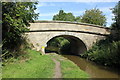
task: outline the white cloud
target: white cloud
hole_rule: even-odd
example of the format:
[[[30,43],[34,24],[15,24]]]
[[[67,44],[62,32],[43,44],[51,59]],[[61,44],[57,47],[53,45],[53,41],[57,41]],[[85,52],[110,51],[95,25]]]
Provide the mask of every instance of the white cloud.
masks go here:
[[[114,7],[99,7],[99,8],[103,13],[104,14],[105,14],[107,21],[107,26],[110,26],[113,22],[112,18],[113,18],[112,10],[109,10]]]
[[[57,6],[55,4],[51,3],[39,2],[37,6],[38,7],[49,6]]]
[[[113,16],[112,12],[111,14],[110,14],[106,16],[107,20],[107,26],[109,26],[115,21],[112,20]]]
[[[38,15],[43,17],[44,16],[53,16],[57,14],[58,13],[41,13],[43,14],[40,14]]]
[[[37,0],[40,2],[118,2],[120,0]]]
[[[73,13],[74,16],[78,16],[82,15],[85,11],[86,10],[82,10],[78,11],[80,10],[76,11],[71,11],[67,10],[69,11],[65,11],[65,13],[71,13],[69,12]],[[56,12],[56,14],[57,14],[57,13]]]
[[[35,12],[36,13],[40,13],[40,9],[36,9]]]
[[[82,11],[73,11],[73,13],[78,14],[82,14],[86,11],[84,10],[80,10]]]
[[[71,12],[71,14],[72,12],[75,16],[79,16],[83,14],[85,10],[81,11],[64,11],[67,13]],[[58,14],[58,12],[54,12],[52,13],[42,13],[38,15],[41,16],[50,16],[48,17],[53,16],[57,14]],[[40,10],[36,11],[37,12]],[[77,15],[77,14],[78,14],[79,15]]]
[[[99,9],[105,13],[111,12],[111,10],[109,10],[113,7],[99,7]]]
[[[39,2],[37,1],[42,2],[118,2],[120,0],[15,0],[17,2]],[[14,0],[1,0],[3,2],[14,2]]]

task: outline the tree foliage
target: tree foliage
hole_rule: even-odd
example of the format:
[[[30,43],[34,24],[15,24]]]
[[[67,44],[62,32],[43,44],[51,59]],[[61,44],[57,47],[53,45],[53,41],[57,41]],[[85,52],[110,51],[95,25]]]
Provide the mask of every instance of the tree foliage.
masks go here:
[[[29,27],[29,22],[33,22],[33,20],[37,18],[38,14],[37,14],[33,11],[37,8],[36,7],[35,5],[38,3],[34,2],[2,2],[2,31],[3,47],[2,45],[3,51],[6,50],[11,50],[9,51],[13,50],[22,43],[23,38],[22,36],[24,32],[24,31],[28,30],[27,27],[28,25]]]
[[[92,50],[91,48],[88,52],[87,50],[87,53],[83,54],[82,57],[84,57],[99,64],[105,65],[108,66],[114,66],[118,68],[119,68],[118,65],[120,65],[120,54],[118,53],[120,53],[119,49],[120,45],[120,41],[113,42],[115,41],[111,42],[110,41],[106,39],[107,40],[102,40],[95,44],[92,48]]]
[[[114,19],[113,17],[114,23],[111,25],[112,29],[114,29],[114,35],[113,33],[112,37],[115,41],[119,41],[120,39],[120,1],[119,1],[116,6],[112,9],[112,13],[114,14]]]
[[[75,19],[76,22],[81,22],[81,16],[77,16]]]
[[[51,51],[56,52],[61,54],[62,53],[67,53],[69,51],[70,43],[68,40],[63,37],[56,37],[52,39],[47,43],[47,47],[46,50],[50,49],[48,50]]]
[[[81,22],[93,24],[98,25],[105,26],[106,24],[106,18],[104,14],[103,16],[103,12],[98,9],[94,8],[95,9],[86,10],[82,17],[81,18]]]
[[[120,67],[120,49],[119,51],[120,47],[120,1],[119,1],[116,6],[112,9],[114,11],[112,11],[114,15],[115,15],[113,20],[115,21],[111,26],[115,33],[113,34],[112,32],[108,37],[107,36],[105,40],[101,40],[95,44],[92,48],[93,49],[91,49],[84,54],[82,55],[81,56],[86,58],[97,63],[109,66],[114,66],[118,68]]]
[[[114,16],[113,20],[115,21],[112,25],[113,28],[115,29],[119,29],[120,31],[120,1],[119,1],[116,6],[112,9],[112,14],[113,12]]]
[[[62,10],[60,10],[59,13],[53,16],[53,20],[66,21],[80,21],[80,17],[76,17],[71,13],[66,13]]]
[[[60,10],[59,13],[53,16],[53,20],[68,21],[74,21],[75,18],[72,13],[66,13],[62,10]]]
[[[61,20],[66,21],[66,17],[65,19],[66,13],[62,10],[60,10],[59,13],[53,16],[53,20],[60,20],[63,21]]]

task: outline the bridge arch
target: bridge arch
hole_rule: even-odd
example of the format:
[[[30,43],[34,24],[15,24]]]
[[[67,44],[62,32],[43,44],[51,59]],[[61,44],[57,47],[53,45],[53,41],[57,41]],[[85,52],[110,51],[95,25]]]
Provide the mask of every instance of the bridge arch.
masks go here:
[[[86,47],[88,51],[96,41],[98,41],[105,38],[105,37],[109,35],[111,30],[107,28],[96,25],[89,24],[83,23],[69,22],[53,21],[38,21],[34,23],[30,23],[30,31],[25,34],[27,34],[27,38],[29,43],[32,44],[32,48],[38,51],[42,51],[44,55],[45,50],[43,49],[46,47],[46,43],[51,39],[57,36],[60,36],[65,35],[70,36],[67,38],[72,39],[72,38],[75,39],[70,42],[73,43],[76,39],[77,43],[80,43],[81,41],[81,45],[83,42]]]
[[[70,42],[70,47],[68,53],[65,54],[71,54],[78,55],[86,52],[87,51],[87,47],[85,43],[83,42],[85,41],[83,41],[79,38],[75,36],[71,35],[56,35],[58,36],[54,36],[47,40],[46,46],[46,47],[50,47],[47,45],[48,43],[49,42],[54,39],[58,37],[62,37],[66,39]],[[46,52],[45,50],[44,52]]]

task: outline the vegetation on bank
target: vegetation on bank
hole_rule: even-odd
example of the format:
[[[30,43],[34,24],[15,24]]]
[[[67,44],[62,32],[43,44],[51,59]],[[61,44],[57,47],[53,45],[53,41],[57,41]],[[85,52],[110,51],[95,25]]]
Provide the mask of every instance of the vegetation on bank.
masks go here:
[[[119,51],[120,47],[120,1],[119,1],[116,6],[112,9],[113,14],[115,15],[113,19],[114,21],[115,22],[111,25],[111,29],[114,30],[105,40],[101,40],[94,45],[91,49],[84,54],[81,55],[81,57],[83,57],[95,62],[99,64],[101,64],[107,66],[111,66],[118,67],[120,64],[120,49]],[[105,23],[106,20],[104,15],[102,15],[102,12],[98,9],[92,9],[90,10],[86,10],[85,14],[82,17],[81,21],[82,21],[93,24],[100,25],[105,25],[106,21]],[[60,9],[59,14],[58,14],[53,17],[53,21],[54,19],[57,20],[62,20],[60,19],[64,20],[66,18],[62,16],[59,15],[64,14],[65,14],[63,10],[62,12]],[[69,48],[70,44],[67,45],[65,42],[64,45],[65,46],[59,47],[61,51],[63,48],[63,52],[64,51],[65,48]],[[98,16],[102,16],[99,19]],[[101,23],[101,19],[104,20]],[[97,16],[98,20],[95,17]],[[68,49],[67,49],[65,51],[69,50],[68,51],[70,50]],[[96,16],[94,15],[97,14]],[[55,44],[55,41],[54,42]],[[56,44],[57,46],[57,43]]]
[[[101,64],[107,66],[111,66],[118,67],[119,64],[120,66],[120,59],[119,61],[120,57],[120,49],[119,51],[120,47],[120,41],[116,41],[115,43],[115,41],[111,42],[108,40],[101,40],[101,41],[95,44],[92,48],[93,49],[91,49],[84,54],[80,56],[86,58],[87,58],[87,59],[95,62],[99,64]]]
[[[3,68],[2,72],[2,78],[52,78],[54,74],[54,69],[55,65],[53,61],[52,61],[50,56],[48,55],[40,55],[40,53],[32,50],[27,50],[26,52],[26,48],[28,48],[31,46],[27,44],[26,41],[25,37],[24,32],[30,30],[26,27],[28,27],[30,22],[34,22],[35,18],[36,20],[38,16],[39,15],[35,13],[36,7],[37,2],[2,2],[2,26],[3,24],[2,31],[3,35],[2,36],[3,41],[2,42],[2,58],[3,62],[2,64]],[[81,72],[82,75],[82,71],[79,72],[80,69],[74,64],[69,64],[77,67],[74,67],[77,68],[79,74]],[[71,74],[71,76],[74,76],[75,74]],[[65,41],[67,40],[63,40],[63,42]],[[71,73],[73,72],[74,70],[73,71],[71,71]],[[77,72],[74,73],[78,74],[77,73]],[[66,72],[68,71],[67,69]],[[64,45],[63,43],[62,45]],[[80,75],[79,77],[81,77]],[[76,69],[75,70],[76,71]]]
[[[69,53],[70,45],[70,41],[67,39],[63,37],[58,37],[60,36],[56,37],[47,42],[46,52],[55,52],[59,54],[63,53],[64,54]]]
[[[55,63],[52,60],[53,56],[55,56],[55,58],[59,59],[59,60],[61,64],[62,76],[62,78],[87,78],[89,77],[88,74],[83,71],[79,69],[79,67],[72,62],[67,59],[65,59],[61,61],[60,60],[61,59],[63,59],[63,57],[56,54],[48,55],[41,55],[40,52],[39,52],[32,50],[28,49],[25,51],[29,54],[22,55],[20,56],[16,59],[14,59],[14,61],[9,63],[4,66],[3,66],[2,70],[3,68],[2,72],[3,70],[2,78],[53,78],[55,72],[54,71],[55,67]]]
[[[85,72],[79,68],[76,64],[71,61],[66,59],[66,60],[59,61],[61,62],[61,63],[62,77],[65,78],[90,78],[90,75]]]
[[[93,49],[91,49],[86,53],[82,55],[81,56],[86,58],[97,63],[109,66],[114,66],[118,68],[120,67],[120,1],[119,1],[116,6],[112,9],[113,14],[115,15],[113,19],[114,21],[114,22],[111,26],[111,28],[115,31],[113,32],[115,33],[111,32],[111,36],[110,34],[105,40],[102,40],[96,43],[92,48]]]
[[[2,77],[5,78],[49,78],[53,77],[54,73],[54,71],[55,63],[52,61],[50,56],[46,55],[41,55],[40,52],[39,52],[32,50],[28,49],[30,50],[27,50],[27,52],[28,54],[23,55],[19,56],[16,60],[14,58],[14,62],[11,62],[7,64],[4,66],[3,66],[2,70],[3,68],[2,72],[3,70]]]
[[[26,46],[25,41],[24,32],[30,30],[26,27],[28,27],[30,22],[34,22],[35,18],[36,20],[38,16],[39,15],[35,13],[36,7],[37,2],[19,2],[13,1],[15,2],[4,2],[0,3],[1,5],[2,3],[2,55],[5,55],[1,57],[5,59],[3,60],[5,60],[12,57],[18,57],[19,54],[20,56],[19,52],[23,50],[19,50],[22,48],[22,44],[25,44]]]
[[[74,63],[68,59],[64,57],[61,55],[55,54],[57,53],[53,53],[49,55],[54,58],[59,61],[60,61],[61,66],[60,64],[62,76],[62,78],[87,78],[85,80],[88,78],[90,78],[90,75],[85,72],[82,70]]]
[[[2,37],[3,39],[2,44],[2,48],[3,70],[3,78],[40,78],[45,77],[43,78],[48,78],[52,77],[54,72],[53,73],[54,67],[54,63],[49,55],[40,55],[40,53],[32,50],[25,51],[24,46],[23,48],[22,44],[26,45],[25,39],[23,36],[25,31],[28,30],[27,27],[28,25],[29,27],[29,22],[33,22],[35,18],[39,15],[34,12],[36,9],[35,5],[38,3],[30,2],[24,2],[26,3],[18,2],[3,2],[2,5],[2,26],[3,24],[2,33],[3,33]],[[120,0],[113,10],[113,14],[115,15],[114,21],[115,21],[111,26],[115,31],[114,35],[109,35],[113,37],[111,37],[106,39],[107,40],[102,40],[94,45],[93,48],[83,55],[81,56],[87,58],[89,58],[88,59],[97,63],[98,63],[109,66],[116,66],[120,65],[120,50],[119,52],[120,46]],[[61,66],[64,79],[65,78],[74,77],[78,78],[79,76],[83,77],[87,77],[85,73],[81,71],[80,72],[76,65],[76,67],[75,66],[73,67],[74,64],[65,60],[61,62],[62,66]],[[55,42],[56,47],[61,48],[60,50],[65,53],[70,50],[67,48],[69,47],[69,43],[67,40],[63,39],[59,39]],[[68,18],[65,20],[72,21],[71,19],[74,19],[72,13],[64,13],[64,11],[60,11],[58,15],[54,15],[57,17],[54,20],[64,20],[64,18]],[[74,21],[80,21],[81,21],[81,17],[77,17]],[[95,24],[95,23],[93,22],[89,22],[89,19],[87,23]],[[105,23],[106,22],[102,23],[101,24],[102,25],[105,25]],[[62,16],[62,14],[65,14],[65,17],[64,15]],[[77,68],[75,70],[72,68]],[[105,17],[104,16],[104,21],[105,21]],[[53,45],[54,43],[50,43]],[[67,67],[71,67],[70,69]],[[98,24],[95,25],[100,25],[100,24]],[[89,17],[88,15],[87,19]],[[96,15],[91,15],[94,16]]]

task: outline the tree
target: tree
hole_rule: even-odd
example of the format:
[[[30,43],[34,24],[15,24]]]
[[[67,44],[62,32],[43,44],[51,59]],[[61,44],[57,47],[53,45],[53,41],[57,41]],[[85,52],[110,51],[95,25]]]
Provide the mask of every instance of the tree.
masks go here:
[[[115,21],[111,26],[113,27],[111,28],[115,30],[115,34],[112,36],[115,41],[119,41],[120,39],[120,1],[119,1],[116,6],[112,9],[112,13],[114,14],[114,18],[112,19]]]
[[[70,46],[70,42],[66,39],[63,37],[56,37],[52,39],[47,43],[47,47],[46,50],[50,51],[54,51],[58,53],[63,53],[67,51],[69,51]],[[50,49],[48,48],[53,47]],[[57,50],[58,50],[58,51],[57,52]]]
[[[76,22],[81,22],[81,16],[77,16],[75,19]]]
[[[56,20],[65,21],[65,19],[66,13],[62,10],[60,10],[59,13],[53,16],[53,20]]]
[[[66,21],[74,21],[75,19],[75,18],[72,13],[66,13],[66,17],[65,15]]]
[[[75,21],[75,16],[71,13],[66,13],[62,10],[60,10],[59,13],[53,16],[53,20],[68,21]]]
[[[2,35],[3,43],[2,41],[3,47],[2,45],[3,51],[4,54],[4,50],[8,50],[11,51],[16,49],[14,48],[16,48],[22,43],[23,39],[22,35],[27,29],[28,31],[27,26],[29,26],[29,22],[33,22],[35,18],[36,19],[38,15],[39,14],[37,14],[33,11],[37,8],[36,7],[35,5],[38,3],[34,2],[2,2]]]
[[[120,31],[120,1],[119,1],[116,6],[112,9],[112,14],[113,12],[114,16],[113,20],[115,21],[112,25],[113,28],[115,29],[119,29]]]
[[[81,18],[81,22],[93,24],[98,25],[105,26],[106,24],[106,18],[104,14],[103,16],[103,12],[98,9],[94,8],[95,9],[86,10],[82,17]]]

